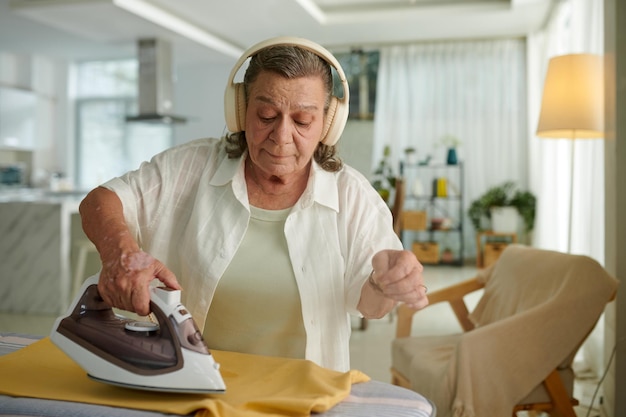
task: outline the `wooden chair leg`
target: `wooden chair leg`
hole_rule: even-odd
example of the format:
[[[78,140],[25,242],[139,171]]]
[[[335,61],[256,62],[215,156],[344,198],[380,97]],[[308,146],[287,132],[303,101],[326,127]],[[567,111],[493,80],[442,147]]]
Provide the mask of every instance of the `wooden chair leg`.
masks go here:
[[[399,386],[404,388],[411,389],[411,384],[409,380],[403,375],[395,369],[393,367],[390,369],[392,377],[391,380],[393,385]]]
[[[554,408],[553,417],[576,417],[576,414],[573,408],[572,400],[566,390],[557,370],[555,368],[544,381],[544,385],[552,400]],[[578,403],[574,400],[574,404]]]
[[[528,414],[524,416],[534,417],[543,413],[547,413],[552,417],[577,417],[573,407],[579,404],[578,400],[569,396],[565,387],[557,370],[555,369],[549,374],[543,382],[544,386],[552,402],[546,403],[534,403],[517,405],[513,410],[513,417],[518,417],[517,412],[524,411]]]

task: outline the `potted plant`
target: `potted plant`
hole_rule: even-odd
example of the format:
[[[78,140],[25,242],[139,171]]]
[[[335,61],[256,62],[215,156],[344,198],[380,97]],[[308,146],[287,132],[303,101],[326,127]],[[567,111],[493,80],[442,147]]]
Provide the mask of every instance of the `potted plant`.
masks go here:
[[[534,229],[534,225],[536,208],[536,197],[530,191],[525,191],[517,190],[513,196],[511,200],[511,205],[517,208],[518,211],[523,220],[525,227],[524,231],[527,233],[532,231]]]
[[[450,247],[445,247],[442,252],[441,255],[441,261],[444,263],[453,263],[455,259],[454,257],[454,253]]]
[[[391,166],[389,160],[391,153],[391,149],[389,145],[385,145],[383,153],[383,156],[374,172],[374,176],[372,180],[372,185],[379,193],[384,200],[388,202],[392,190],[395,186],[395,177]]]
[[[476,200],[472,202],[468,210],[468,215],[476,231],[486,230],[484,219],[492,220],[494,210],[504,207],[508,207],[516,210],[523,220],[524,224],[524,231],[527,233],[533,230],[534,226],[536,202],[536,198],[531,192],[519,190],[513,182],[509,181],[500,185],[492,187]]]
[[[418,161],[416,160],[417,154],[416,149],[413,147],[408,147],[404,149],[407,164],[414,164]]]

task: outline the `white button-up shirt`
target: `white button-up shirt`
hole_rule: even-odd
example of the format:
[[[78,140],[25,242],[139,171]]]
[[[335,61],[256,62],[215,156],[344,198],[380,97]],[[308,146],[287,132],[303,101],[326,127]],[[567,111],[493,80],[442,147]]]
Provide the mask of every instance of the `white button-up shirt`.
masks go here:
[[[136,170],[108,182],[103,186],[117,193],[123,204],[125,219],[142,249],[161,261],[174,272],[183,288],[183,302],[200,328],[204,328],[204,321],[219,280],[235,254],[248,226],[250,212],[244,172],[244,157],[229,160],[219,139],[200,139],[170,149],[156,156]],[[402,249],[402,244],[393,230],[390,210],[364,176],[349,166],[335,173],[325,172],[314,162],[306,190],[291,211],[286,221],[285,232],[290,257],[301,298],[302,312],[307,339],[305,357],[324,367],[344,371],[349,369],[350,314],[360,315],[357,309],[362,287],[371,271],[371,257],[381,249]]]

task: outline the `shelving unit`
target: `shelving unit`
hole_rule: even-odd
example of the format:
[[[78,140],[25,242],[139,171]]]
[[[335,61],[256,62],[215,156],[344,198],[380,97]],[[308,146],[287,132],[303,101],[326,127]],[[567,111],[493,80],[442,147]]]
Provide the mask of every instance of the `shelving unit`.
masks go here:
[[[400,174],[406,181],[406,194],[404,206],[404,210],[412,215],[416,212],[422,212],[426,218],[422,228],[403,227],[401,231],[402,240],[406,248],[414,251],[422,263],[462,266],[464,257],[464,224],[463,193],[464,175],[462,161],[455,165],[439,164],[420,165],[416,163],[410,164],[400,161]]]

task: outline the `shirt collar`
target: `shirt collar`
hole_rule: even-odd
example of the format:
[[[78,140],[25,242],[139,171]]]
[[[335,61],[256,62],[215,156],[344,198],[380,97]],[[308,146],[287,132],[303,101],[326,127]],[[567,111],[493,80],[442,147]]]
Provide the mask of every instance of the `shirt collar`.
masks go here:
[[[236,175],[242,177],[239,179],[243,180],[243,163],[247,154],[246,152],[240,158],[234,159],[226,157],[222,158],[217,169],[210,180],[210,184],[214,186],[222,186],[233,180]]]
[[[311,172],[306,189],[296,205],[300,208],[305,208],[311,206],[313,202],[326,206],[336,211],[339,210],[337,181],[335,173],[330,172],[323,170],[317,162],[313,161]],[[244,163],[247,153],[245,153],[240,158],[236,159],[224,158],[220,163],[218,168],[210,180],[210,184],[216,186],[222,186],[226,184],[230,181],[233,181],[234,190],[242,189],[238,186],[245,184],[244,171]]]
[[[314,201],[320,204],[328,207],[338,212],[339,211],[338,194],[338,188],[336,174],[332,172],[325,171],[317,162],[313,161],[313,167],[305,195],[312,191]],[[304,203],[304,198],[300,200]]]

